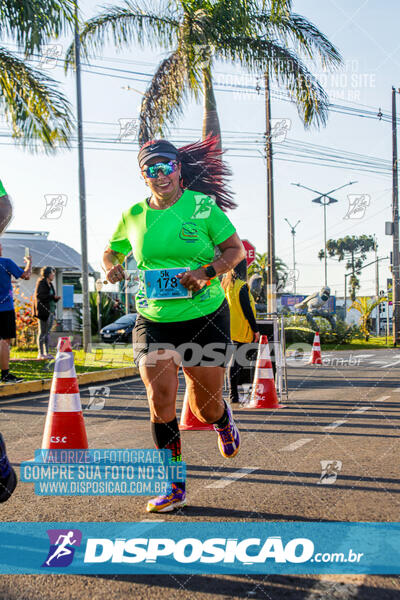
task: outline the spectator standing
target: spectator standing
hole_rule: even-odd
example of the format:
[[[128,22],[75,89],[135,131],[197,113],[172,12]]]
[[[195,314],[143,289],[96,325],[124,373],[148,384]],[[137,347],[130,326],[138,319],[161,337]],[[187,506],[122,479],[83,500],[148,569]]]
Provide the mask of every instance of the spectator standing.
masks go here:
[[[2,256],[2,247],[0,243],[0,356],[1,378],[2,383],[15,383],[22,380],[9,372],[10,340],[16,337],[16,324],[11,277],[29,280],[31,273],[32,260],[30,256],[24,258],[26,265],[25,269],[20,268],[13,260]]]
[[[54,358],[49,353],[49,334],[53,325],[56,308],[56,304],[61,297],[56,295],[55,289],[52,283],[55,277],[55,268],[48,266],[41,269],[41,277],[37,282],[34,295],[34,315],[38,320],[38,335],[37,339],[38,351],[38,359],[50,359]]]
[[[259,328],[256,322],[255,302],[246,282],[247,278],[247,266],[246,259],[244,259],[224,276],[222,284],[230,310],[231,337],[232,341],[235,346],[235,352],[232,363],[228,369],[230,403],[239,403],[238,387],[239,383],[243,383],[242,378],[244,369],[243,360],[238,361],[238,351],[241,346],[253,342],[258,343],[260,337]]]

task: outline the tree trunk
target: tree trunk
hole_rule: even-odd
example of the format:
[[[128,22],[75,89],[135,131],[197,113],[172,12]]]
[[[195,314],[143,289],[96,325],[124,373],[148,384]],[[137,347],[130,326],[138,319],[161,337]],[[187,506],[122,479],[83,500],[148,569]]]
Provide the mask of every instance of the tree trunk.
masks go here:
[[[355,273],[354,254],[355,253],[351,252],[351,266],[352,272],[351,283],[351,298],[354,303],[356,297],[355,286],[355,277],[356,277]]]
[[[204,140],[210,133],[219,138],[218,147],[221,148],[221,132],[217,109],[212,81],[211,68],[208,67],[203,70],[204,111],[203,118],[203,128],[202,135]]]

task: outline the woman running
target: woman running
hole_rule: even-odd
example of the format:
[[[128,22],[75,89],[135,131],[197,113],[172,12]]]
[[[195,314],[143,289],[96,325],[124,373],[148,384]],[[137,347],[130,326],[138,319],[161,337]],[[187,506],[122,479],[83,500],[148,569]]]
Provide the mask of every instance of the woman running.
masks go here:
[[[209,137],[204,141],[177,148],[165,139],[147,142],[138,153],[139,168],[152,195],[124,212],[103,257],[103,266],[109,282],[114,283],[124,279],[125,275],[121,262],[132,249],[141,276],[141,286],[136,298],[138,316],[133,333],[133,353],[146,389],[150,409],[152,434],[157,449],[171,449],[174,462],[181,461],[181,440],[176,414],[176,401],[179,367],[182,362],[191,411],[200,421],[213,424],[218,436],[218,445],[223,457],[234,457],[239,449],[239,434],[230,410],[222,397],[226,345],[230,343],[230,324],[229,309],[218,276],[228,271],[244,258],[245,251],[233,225],[222,210],[235,207],[224,181],[230,172],[221,159],[221,151],[216,148],[216,139]],[[166,494],[148,501],[147,512],[167,512],[186,504],[185,483],[174,482]],[[222,254],[214,260],[216,245]],[[216,348],[220,351],[220,359],[216,360]]]

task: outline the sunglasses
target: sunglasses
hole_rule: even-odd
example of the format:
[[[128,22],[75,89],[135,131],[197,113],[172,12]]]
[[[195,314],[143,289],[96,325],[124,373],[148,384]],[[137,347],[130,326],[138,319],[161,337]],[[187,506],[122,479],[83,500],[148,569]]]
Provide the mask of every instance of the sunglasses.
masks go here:
[[[160,170],[164,175],[169,175],[176,171],[178,167],[178,161],[173,160],[166,163],[162,162],[157,163],[153,165],[147,167],[142,170],[142,173],[148,178],[157,178]]]

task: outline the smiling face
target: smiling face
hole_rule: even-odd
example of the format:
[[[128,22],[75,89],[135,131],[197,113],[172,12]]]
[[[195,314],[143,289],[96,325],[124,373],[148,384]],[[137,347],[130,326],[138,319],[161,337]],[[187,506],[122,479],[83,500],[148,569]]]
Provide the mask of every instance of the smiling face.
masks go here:
[[[159,170],[156,178],[147,177],[146,168],[157,163],[166,163],[170,162],[170,159],[162,157],[154,157],[148,161],[142,171],[142,175],[144,178],[152,193],[153,197],[164,202],[175,199],[180,193],[180,183],[181,167],[179,162],[175,171],[168,175],[164,175],[161,170]]]

